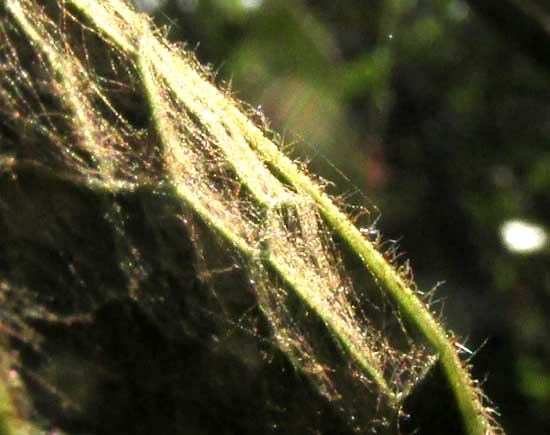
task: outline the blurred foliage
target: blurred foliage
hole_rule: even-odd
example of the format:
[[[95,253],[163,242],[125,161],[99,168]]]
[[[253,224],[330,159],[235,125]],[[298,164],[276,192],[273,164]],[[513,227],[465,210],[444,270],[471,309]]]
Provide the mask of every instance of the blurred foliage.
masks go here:
[[[315,1],[297,0],[166,0],[153,12],[158,23],[164,24],[170,39],[187,41],[202,62],[208,63],[239,98],[262,109],[271,126],[297,156],[307,157],[312,170],[335,182],[348,203],[377,205],[383,213],[380,225],[389,239],[402,238],[399,243],[412,260],[420,286],[429,289],[441,278],[448,281],[439,292],[450,327],[468,339],[467,345],[480,350],[473,360],[479,377],[488,376],[484,386],[501,411],[504,427],[511,433],[539,433],[550,426],[548,407],[550,403],[550,346],[547,333],[550,328],[550,253],[547,249],[524,256],[507,252],[499,237],[499,229],[506,220],[519,217],[550,229],[550,113],[547,109],[550,98],[547,53],[550,42],[547,24],[550,8],[542,1],[471,2],[473,9],[462,0]]]

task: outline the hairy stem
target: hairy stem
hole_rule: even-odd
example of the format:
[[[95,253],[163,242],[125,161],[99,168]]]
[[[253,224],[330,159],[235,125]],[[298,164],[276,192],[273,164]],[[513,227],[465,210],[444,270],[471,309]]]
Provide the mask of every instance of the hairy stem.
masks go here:
[[[326,326],[354,362],[365,372],[380,394],[396,409],[409,388],[399,389],[387,379],[386,361],[380,351],[391,347],[366,331],[369,327],[358,322],[347,298],[351,291],[336,271],[327,271],[325,276],[318,276],[326,264],[333,265],[334,259],[310,260],[325,253],[318,236],[320,225],[327,225],[363,263],[378,285],[396,302],[402,315],[422,333],[440,359],[468,435],[485,435],[502,433],[483,403],[482,394],[461,359],[448,332],[435,318],[412,285],[376,248],[334,203],[329,196],[252,123],[230,97],[208,82],[190,57],[184,56],[156,34],[148,20],[135,12],[120,0],[68,0],[59,5],[72,4],[84,15],[98,34],[137,71],[138,80],[146,97],[158,140],[164,173],[173,194],[220,238],[232,246],[251,268],[265,268],[305,303]],[[30,0],[9,0],[6,4],[16,22],[53,71],[52,87],[71,117],[71,126],[78,134],[77,146],[87,151],[94,157],[99,185],[116,190],[117,182],[117,163],[125,163],[125,142],[108,120],[98,116],[93,104],[99,99],[120,119],[98,87],[91,87],[95,98],[88,97],[82,80],[92,80],[83,65],[73,58],[72,53],[39,19],[41,14]],[[249,195],[253,204],[245,213],[235,204],[240,196],[219,192],[212,185],[210,166],[222,166]],[[295,225],[300,231],[277,238],[285,224],[281,208],[296,211]],[[9,409],[0,408],[0,435],[10,434]],[[0,382],[0,399],[3,407],[9,406],[6,390]],[[250,224],[248,214],[259,216],[254,224]],[[122,144],[120,148],[109,147],[111,143]],[[221,169],[215,175],[225,174]]]

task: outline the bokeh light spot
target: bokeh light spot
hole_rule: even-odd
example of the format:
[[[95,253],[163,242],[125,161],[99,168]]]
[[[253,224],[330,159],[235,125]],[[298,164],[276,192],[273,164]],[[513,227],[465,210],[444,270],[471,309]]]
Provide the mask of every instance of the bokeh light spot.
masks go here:
[[[508,250],[518,253],[532,253],[540,250],[546,245],[548,238],[547,232],[540,226],[532,224],[522,220],[509,220],[502,225],[500,232],[503,242]]]

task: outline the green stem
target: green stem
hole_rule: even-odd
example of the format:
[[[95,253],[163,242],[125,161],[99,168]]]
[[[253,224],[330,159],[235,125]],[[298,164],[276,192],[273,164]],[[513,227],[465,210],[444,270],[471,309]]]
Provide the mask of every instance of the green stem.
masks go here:
[[[450,340],[446,331],[435,319],[424,303],[417,297],[412,289],[407,285],[396,271],[350,221],[347,216],[338,209],[326,195],[285,156],[250,123],[248,129],[252,131],[251,142],[262,156],[277,172],[281,177],[298,189],[307,193],[317,203],[322,214],[328,223],[341,238],[346,241],[350,248],[362,261],[364,265],[397,302],[401,310],[421,331],[437,352],[456,400],[468,434],[473,435],[486,435],[492,433],[492,426],[485,417],[486,412],[479,398],[479,393],[462,363],[454,346]],[[238,114],[238,120],[242,122],[242,115]],[[234,110],[231,115],[236,116]]]
[[[175,74],[181,74],[190,93],[189,97],[179,96],[187,108],[201,117],[201,122],[214,131],[225,156],[236,169],[241,157],[252,163],[239,171],[239,177],[260,203],[269,205],[269,199],[274,194],[263,188],[267,185],[261,178],[267,173],[258,165],[249,151],[253,152],[297,191],[310,197],[317,205],[326,222],[348,245],[379,283],[397,303],[401,311],[423,334],[438,354],[469,435],[485,435],[499,432],[488,419],[478,390],[470,377],[445,329],[436,320],[427,307],[398,273],[335,205],[328,196],[250,122],[230,99],[210,84],[190,65],[188,59],[180,59],[172,65],[180,65],[180,69],[168,71],[160,65],[157,71],[172,89],[177,86],[171,81]],[[71,0],[106,37],[107,41],[136,62],[151,105],[156,127],[164,146],[165,159],[177,196],[221,237],[228,241],[245,257],[253,261],[264,261],[307,303],[311,306],[340,339],[349,352],[365,369],[389,398],[394,397],[380,372],[362,354],[346,331],[339,323],[332,321],[330,313],[321,305],[316,305],[302,286],[276,257],[252,246],[235,232],[229,223],[219,216],[181,180],[180,170],[187,156],[183,147],[171,130],[172,126],[163,114],[157,85],[152,74],[157,65],[150,65],[149,52],[162,62],[164,55],[176,56],[154,36],[149,23],[118,0],[101,2],[90,0]],[[89,133],[88,143],[98,135],[93,125],[89,125],[87,115],[78,112],[78,101],[69,101],[85,132]],[[40,36],[21,14],[19,9],[19,21],[24,23],[31,39],[38,40]],[[231,148],[230,139],[236,131],[245,139],[245,143],[239,140]],[[14,9],[18,2],[8,1],[8,7]],[[220,128],[221,124],[233,134],[228,135]],[[77,79],[73,74],[65,73],[67,79]],[[70,91],[66,90],[68,97],[75,97]],[[43,42],[45,49],[54,49]],[[207,107],[208,113],[202,111]]]
[[[16,414],[5,378],[4,367],[0,352],[0,370],[3,370],[0,374],[0,435],[14,435],[17,433],[16,428],[17,419],[16,418]]]
[[[167,166],[172,178],[175,190],[177,196],[220,236],[231,243],[247,260],[256,263],[261,262],[279,275],[280,279],[300,297],[323,321],[339,340],[352,357],[361,365],[374,381],[382,393],[393,404],[397,404],[397,396],[387,384],[381,372],[377,369],[376,365],[371,363],[361,350],[354,342],[351,333],[339,322],[334,320],[321,303],[316,303],[314,299],[310,297],[302,282],[296,278],[290,269],[268,250],[263,250],[252,247],[229,226],[225,221],[214,214],[198,199],[196,194],[181,181],[178,166],[171,165],[172,158],[166,158]],[[164,115],[162,107],[162,100],[159,96],[160,90],[157,86],[153,77],[155,68],[146,56],[138,56],[138,68],[148,96],[159,135],[163,144],[164,154],[171,156],[176,155],[183,145],[171,135],[172,127]],[[148,46],[138,52],[148,52]],[[258,200],[263,203],[264,201],[263,193]]]

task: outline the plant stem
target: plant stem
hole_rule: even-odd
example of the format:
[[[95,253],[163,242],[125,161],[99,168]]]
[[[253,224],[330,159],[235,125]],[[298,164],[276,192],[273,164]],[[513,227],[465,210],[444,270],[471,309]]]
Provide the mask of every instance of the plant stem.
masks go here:
[[[4,366],[2,359],[2,354],[0,353],[0,371],[1,369],[0,378],[0,435],[15,435],[17,432],[15,427],[16,421],[16,413],[12,401],[7,383],[5,379]]]
[[[396,271],[350,221],[348,217],[335,206],[329,197],[325,194],[285,156],[254,126],[247,122],[251,135],[251,142],[266,161],[289,183],[308,194],[318,205],[323,216],[336,233],[348,244],[350,248],[361,260],[365,266],[394,299],[398,303],[401,310],[421,331],[437,352],[460,411],[468,434],[473,435],[485,435],[493,433],[492,424],[485,418],[486,412],[479,398],[479,393],[458,355],[445,330],[436,320],[424,303],[417,297],[412,289],[407,285]],[[232,111],[231,115],[243,122],[242,115]]]
[[[264,249],[251,244],[232,227],[230,220],[213,212],[212,199],[201,195],[201,174],[193,165],[196,154],[187,143],[183,143],[166,114],[168,97],[157,81],[162,79],[171,97],[180,101],[186,110],[193,113],[212,136],[223,156],[258,203],[269,211],[273,206],[272,201],[284,196],[284,189],[272,181],[278,177],[287,182],[300,195],[305,195],[314,202],[329,227],[345,242],[379,284],[396,302],[402,314],[421,331],[438,355],[462,417],[468,435],[485,435],[503,433],[491,421],[481,399],[481,394],[462,361],[447,332],[401,275],[362,234],[324,192],[270,141],[238,108],[231,99],[204,79],[190,59],[177,55],[169,45],[155,35],[148,21],[119,0],[72,0],[66,2],[73,4],[95,25],[106,41],[135,63],[152,111],[155,128],[162,144],[164,164],[176,195],[219,236],[231,244],[248,261],[265,264],[280,277],[282,281],[316,312],[352,356],[372,378],[384,396],[396,404],[400,399],[387,383],[375,360],[354,342],[353,335],[341,321],[335,320],[328,307],[314,299],[311,292],[268,247]],[[96,149],[102,134],[83,102],[79,100],[80,69],[73,67],[46,36],[48,32],[27,19],[23,5],[31,10],[30,2],[9,0],[7,6],[26,34],[45,55],[62,80],[64,87],[58,90],[66,99],[66,105],[75,118],[73,124],[83,137],[82,141],[90,151],[102,156],[103,149]],[[11,434],[7,418],[11,411],[2,407],[10,406],[4,386],[0,381],[0,435]],[[105,154],[101,172],[107,177],[115,171],[110,165],[110,155]]]

